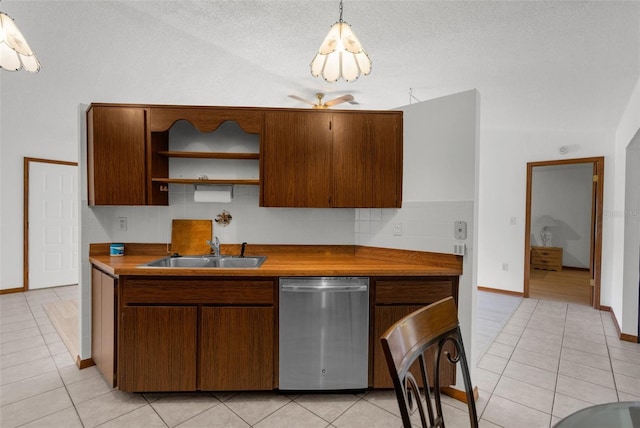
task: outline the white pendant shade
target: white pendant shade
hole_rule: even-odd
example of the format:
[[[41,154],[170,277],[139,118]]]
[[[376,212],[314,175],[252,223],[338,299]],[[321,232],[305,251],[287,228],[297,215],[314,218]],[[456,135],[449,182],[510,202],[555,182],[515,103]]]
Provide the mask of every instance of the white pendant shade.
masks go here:
[[[361,74],[368,75],[371,71],[371,61],[348,23],[342,21],[334,24],[325,38],[311,63],[311,74],[315,77],[322,76],[327,82],[335,82],[341,78],[348,82],[356,80]]]
[[[0,11],[0,68],[12,71],[17,71],[23,68],[28,71],[33,72],[39,71],[41,66],[25,39],[15,24],[12,18]]]

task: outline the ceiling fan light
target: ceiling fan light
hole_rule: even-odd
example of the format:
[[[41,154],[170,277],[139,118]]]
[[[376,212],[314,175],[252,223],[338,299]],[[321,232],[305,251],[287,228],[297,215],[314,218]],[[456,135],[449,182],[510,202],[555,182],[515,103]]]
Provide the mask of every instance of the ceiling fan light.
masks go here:
[[[329,32],[323,41],[319,49],[318,48],[318,53],[323,55],[327,55],[333,52],[338,48],[338,44],[341,38],[340,32],[341,32],[341,23],[336,23],[330,28]]]
[[[24,66],[25,70],[32,72],[37,72],[40,68],[40,64],[28,44],[25,38],[15,24],[13,19],[4,13],[0,11],[0,68],[12,71],[20,70]]]
[[[0,42],[0,67],[4,69],[12,71],[16,71],[20,69],[21,65],[20,59],[18,54],[5,43]]]
[[[371,71],[371,61],[362,46],[360,42],[348,23],[342,20],[342,0],[340,3],[340,20],[332,26],[313,59],[310,65],[311,73],[314,77],[322,76],[328,82],[335,82],[341,78],[348,82],[356,80],[361,74],[368,75]]]
[[[342,58],[342,62],[341,73],[344,80],[348,82],[356,80],[359,76],[361,71],[356,57],[355,55],[349,54],[347,52],[343,52]]]
[[[21,60],[25,70],[31,72],[37,72],[40,70],[41,66],[35,55],[30,55],[32,56],[21,56]]]
[[[337,81],[341,77],[342,73],[342,63],[341,56],[342,52],[336,51],[326,56],[326,60],[321,74],[324,79],[328,82],[332,83]]]
[[[365,51],[364,50],[354,56],[358,64],[358,66],[363,75],[369,75],[371,71],[372,67],[372,63]]]
[[[351,53],[356,54],[363,51],[362,46],[355,34],[348,23],[342,22],[334,25],[340,25],[340,43],[345,50]]]
[[[315,77],[317,77],[321,75],[327,58],[327,55],[322,55],[318,52],[312,61],[310,65],[311,69],[311,74]]]

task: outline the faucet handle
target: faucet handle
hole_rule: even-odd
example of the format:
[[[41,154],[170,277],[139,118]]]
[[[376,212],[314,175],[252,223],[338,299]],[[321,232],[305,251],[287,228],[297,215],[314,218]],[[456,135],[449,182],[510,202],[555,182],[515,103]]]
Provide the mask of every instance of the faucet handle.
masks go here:
[[[212,254],[216,255],[214,256],[219,256],[220,254],[220,242],[217,236],[213,238],[215,239],[211,240],[206,240],[207,244],[211,247]]]

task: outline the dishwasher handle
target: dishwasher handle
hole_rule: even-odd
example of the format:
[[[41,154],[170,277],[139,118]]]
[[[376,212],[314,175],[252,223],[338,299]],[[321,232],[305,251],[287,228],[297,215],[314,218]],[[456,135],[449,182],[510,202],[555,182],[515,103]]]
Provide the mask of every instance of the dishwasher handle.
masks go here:
[[[281,291],[284,292],[364,292],[368,291],[368,285],[364,284],[352,285],[333,285],[329,286],[323,285],[301,285],[287,284],[285,285],[281,285]]]

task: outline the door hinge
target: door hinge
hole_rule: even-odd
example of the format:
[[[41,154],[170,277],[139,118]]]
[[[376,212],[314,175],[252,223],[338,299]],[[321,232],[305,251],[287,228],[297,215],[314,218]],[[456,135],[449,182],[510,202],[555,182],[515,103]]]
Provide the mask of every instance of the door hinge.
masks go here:
[[[599,180],[599,176],[597,175],[593,175],[593,182],[598,182]]]
[[[590,279],[590,286],[595,286],[595,282],[594,279]]]

